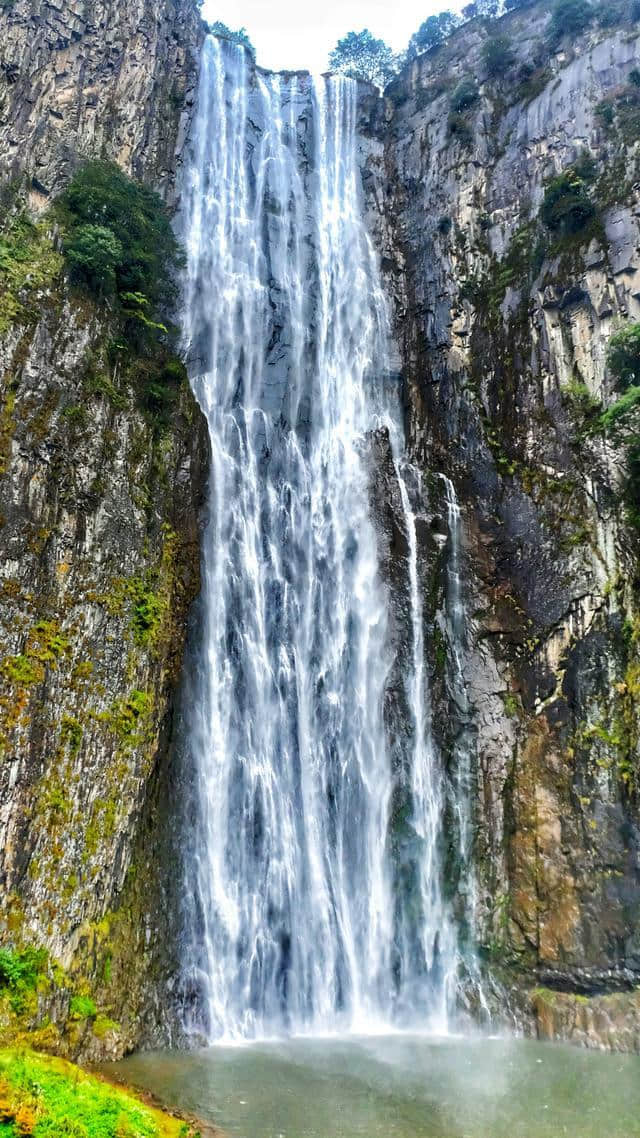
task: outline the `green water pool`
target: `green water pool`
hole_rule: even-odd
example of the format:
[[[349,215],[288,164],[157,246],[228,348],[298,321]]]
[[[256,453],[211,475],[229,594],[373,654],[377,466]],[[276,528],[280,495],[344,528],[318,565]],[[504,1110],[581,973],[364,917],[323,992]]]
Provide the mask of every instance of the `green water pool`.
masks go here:
[[[169,1052],[142,1054],[118,1064],[124,1078],[159,1095],[166,1103],[193,1112],[237,1138],[469,1138],[635,1138],[640,1135],[640,1057],[587,1051],[567,1046],[519,1040],[445,1038],[441,1039],[398,1035],[385,1037],[302,1039],[235,1047],[218,1047],[186,1054]]]

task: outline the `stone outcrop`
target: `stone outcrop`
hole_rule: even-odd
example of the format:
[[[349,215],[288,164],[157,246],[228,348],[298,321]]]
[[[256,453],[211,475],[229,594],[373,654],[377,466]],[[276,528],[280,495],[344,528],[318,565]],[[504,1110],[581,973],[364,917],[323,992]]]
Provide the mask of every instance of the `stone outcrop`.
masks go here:
[[[425,474],[423,510],[436,526],[444,511],[442,485],[428,476],[441,471],[453,478],[462,507],[468,633],[464,663],[475,757],[475,868],[479,891],[476,929],[487,968],[512,992],[518,1017],[530,1030],[611,1044],[613,1029],[597,1034],[608,992],[615,992],[618,1019],[626,999],[637,1023],[633,990],[640,981],[637,928],[640,919],[637,576],[638,536],[625,516],[619,454],[585,428],[585,408],[615,397],[605,365],[605,345],[617,321],[640,318],[640,146],[631,72],[640,64],[639,28],[628,20],[615,29],[593,26],[569,43],[548,45],[548,8],[541,3],[493,22],[472,21],[440,48],[419,58],[391,85],[384,100],[362,97],[361,132],[368,209],[394,308],[396,345],[405,384],[406,419],[413,459]],[[540,219],[547,181],[577,163],[585,163],[595,216],[585,229],[561,240]],[[437,729],[445,755],[452,755],[451,721],[459,717],[444,661],[432,635],[443,593],[428,617]],[[524,992],[541,985],[580,997],[580,1028]],[[481,46],[490,35],[508,37],[512,56],[501,77],[488,76]],[[462,111],[452,110],[462,79],[479,81]],[[427,545],[422,548],[437,593],[439,562]],[[619,113],[627,92],[636,118]],[[593,1014],[583,1010],[597,993]]]
[[[0,883],[2,940],[18,946],[44,946],[50,954],[33,996],[1,996],[0,1016],[9,1039],[31,1027],[41,1045],[84,1058],[121,1054],[167,1017],[156,980],[171,971],[165,890],[172,886],[170,864],[159,859],[168,797],[176,798],[167,758],[190,603],[199,590],[199,519],[209,463],[206,425],[186,383],[161,417],[144,402],[144,368],[140,384],[117,363],[110,342],[119,333],[109,306],[68,285],[55,220],[47,208],[83,158],[109,158],[171,199],[191,106],[202,28],[196,6],[179,2],[63,4],[18,0],[0,14],[0,181],[5,210],[1,247],[5,272],[0,299],[0,592],[0,750]],[[22,219],[24,209],[42,219],[35,225]]]

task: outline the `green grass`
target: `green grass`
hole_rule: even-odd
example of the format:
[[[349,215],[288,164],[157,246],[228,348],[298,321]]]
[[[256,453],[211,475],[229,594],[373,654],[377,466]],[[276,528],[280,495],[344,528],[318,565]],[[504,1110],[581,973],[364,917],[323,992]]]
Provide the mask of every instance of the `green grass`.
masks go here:
[[[65,1061],[27,1051],[9,1049],[0,1051],[0,1138],[19,1135],[23,1138],[196,1138],[196,1133],[190,1125],[142,1103],[129,1092],[112,1086]]]

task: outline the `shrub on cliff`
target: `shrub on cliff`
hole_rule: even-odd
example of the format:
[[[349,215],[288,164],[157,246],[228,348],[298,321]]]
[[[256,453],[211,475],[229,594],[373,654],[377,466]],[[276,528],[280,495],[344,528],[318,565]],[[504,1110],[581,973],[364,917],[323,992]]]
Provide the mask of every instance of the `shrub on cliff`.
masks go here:
[[[482,56],[487,75],[492,78],[497,78],[503,76],[514,61],[514,54],[512,50],[510,40],[505,36],[489,37],[482,45]]]
[[[451,111],[455,114],[459,114],[468,109],[475,103],[479,96],[479,92],[476,84],[474,80],[470,78],[465,78],[458,83],[451,96],[450,101]]]
[[[623,393],[603,413],[600,420],[600,426],[612,442],[624,449],[626,464],[626,476],[625,495],[629,520],[635,527],[640,529],[640,322],[627,324],[612,335],[607,348],[607,365],[617,387]]]
[[[180,261],[180,249],[172,229],[168,212],[158,194],[129,177],[112,162],[90,161],[78,171],[59,200],[59,211],[68,235],[65,244],[65,254],[73,271],[84,277],[90,286],[102,286],[112,276],[116,293],[136,292],[145,296],[151,306],[165,305],[174,295],[173,273]]]
[[[391,49],[383,40],[375,38],[365,27],[360,33],[350,32],[340,40],[329,56],[329,66],[331,70],[344,74],[352,78],[373,83],[383,88],[398,70],[398,61]]]
[[[625,390],[632,385],[640,385],[640,322],[627,324],[612,335],[609,341],[607,351],[607,364],[620,389]]]
[[[588,0],[557,0],[552,12],[548,30],[549,41],[552,46],[558,43],[564,36],[577,34],[585,29],[591,21],[594,11]]]
[[[162,427],[179,388],[171,367],[183,368],[172,352],[172,331],[160,316],[174,302],[176,272],[182,261],[182,253],[172,229],[168,212],[159,195],[129,177],[112,162],[90,161],[78,171],[55,207],[64,232],[63,246],[66,262],[73,280],[90,291],[98,300],[107,301],[117,323],[117,334],[112,343],[111,356],[113,365],[125,363],[128,377],[157,425]]]
[[[596,209],[588,194],[584,179],[576,168],[570,168],[551,180],[546,187],[540,213],[542,220],[547,227],[563,236],[579,233],[596,216]]]
[[[111,293],[115,288],[116,280],[115,271],[122,262],[124,254],[122,244],[108,227],[95,225],[79,225],[65,245],[65,253],[67,261],[77,279],[83,280],[96,293]]]

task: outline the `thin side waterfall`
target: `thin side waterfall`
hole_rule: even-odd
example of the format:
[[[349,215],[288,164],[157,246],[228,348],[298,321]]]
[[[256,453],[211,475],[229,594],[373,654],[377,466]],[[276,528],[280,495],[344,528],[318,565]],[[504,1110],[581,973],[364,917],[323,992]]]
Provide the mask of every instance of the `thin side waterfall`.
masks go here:
[[[387,357],[388,318],[376,259],[362,220],[356,148],[356,85],[347,79],[256,72],[241,47],[206,38],[182,213],[187,260],[183,326],[192,383],[210,427],[211,468],[200,618],[186,695],[185,724],[195,789],[186,833],[184,981],[186,1027],[208,1038],[251,1038],[287,1031],[367,1030],[397,1022],[446,1027],[457,966],[456,938],[442,896],[440,859],[443,782],[431,736],[415,528],[404,462],[398,391],[389,392]],[[403,775],[392,762],[384,713],[395,650],[390,633],[388,584],[383,578],[371,502],[370,437],[380,427],[388,433],[400,491],[409,552],[407,569],[412,641],[404,687],[411,718]],[[413,834],[414,890],[410,899],[398,894],[393,861],[394,793],[402,777],[411,807],[403,823]]]

